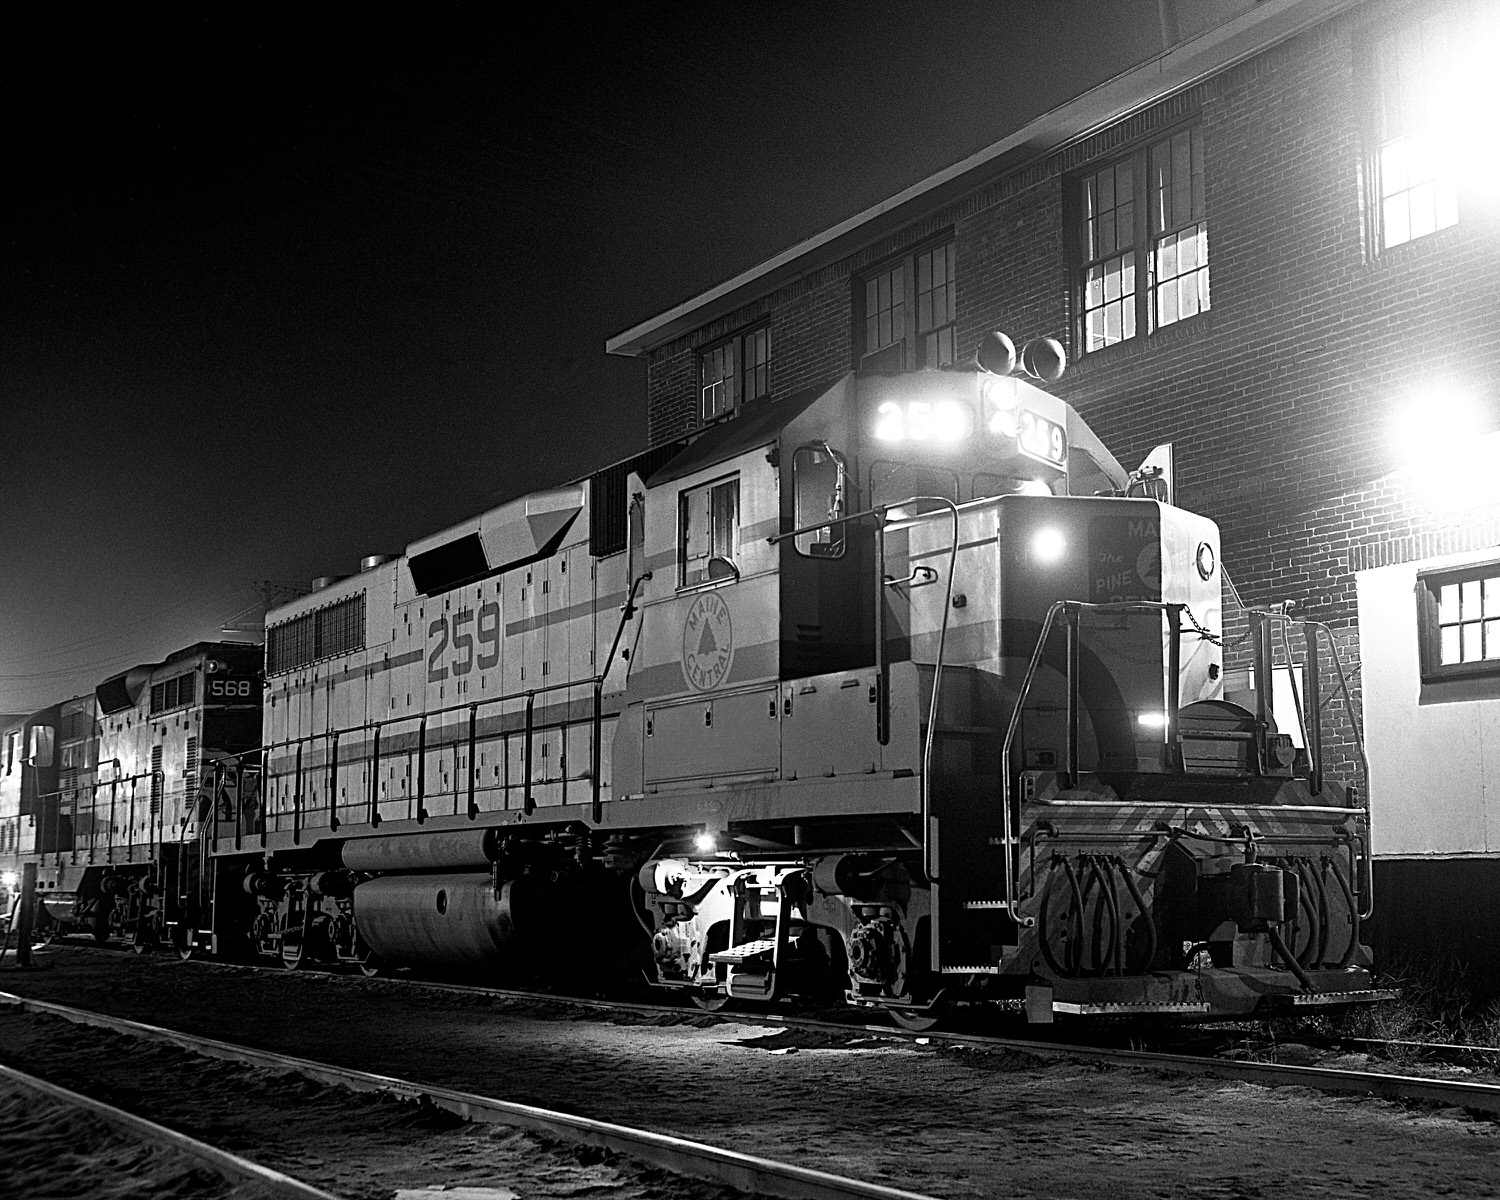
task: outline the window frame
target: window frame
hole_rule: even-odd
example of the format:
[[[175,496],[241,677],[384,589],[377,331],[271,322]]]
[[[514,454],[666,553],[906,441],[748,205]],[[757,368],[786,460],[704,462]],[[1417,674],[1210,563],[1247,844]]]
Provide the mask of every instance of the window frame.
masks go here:
[[[1147,338],[1172,327],[1189,326],[1211,312],[1211,255],[1207,249],[1209,220],[1201,164],[1206,152],[1202,118],[1197,114],[1138,139],[1118,153],[1096,159],[1070,176],[1065,192],[1064,220],[1071,264],[1072,335],[1075,357],[1080,359]],[[1122,250],[1119,240],[1108,254],[1086,254],[1088,207],[1085,200],[1088,186],[1108,171],[1115,175],[1124,164],[1130,165],[1130,243]],[[1159,277],[1159,253],[1169,238],[1177,238],[1190,229],[1198,229],[1203,258],[1190,270],[1201,277],[1201,301],[1197,311],[1164,323],[1159,319],[1161,286],[1191,277],[1180,271],[1165,281]],[[1127,336],[1090,348],[1087,314],[1115,302],[1107,300],[1091,309],[1088,304],[1089,273],[1122,258],[1122,277],[1128,270],[1133,282],[1133,305],[1121,321],[1122,330],[1131,318],[1134,330]],[[1197,218],[1158,223],[1159,198],[1153,175],[1160,153],[1182,137],[1188,138],[1189,212],[1197,205]],[[1117,212],[1122,206],[1117,197],[1109,212]]]
[[[747,403],[769,398],[771,394],[773,353],[770,319],[765,319],[698,348],[698,377],[697,422],[703,427],[734,417]],[[732,397],[724,407],[711,413],[706,411],[704,392],[726,379],[732,383]],[[733,375],[721,376],[712,383],[706,383],[709,361],[727,350],[733,357]],[[753,363],[748,352],[754,346],[757,353]]]
[[[678,493],[676,550],[677,562],[677,591],[684,591],[702,589],[736,581],[739,577],[739,565],[737,555],[741,547],[742,513],[742,500],[739,471],[733,471],[696,485],[681,488]],[[711,543],[709,553],[702,557],[705,564],[703,578],[688,579],[688,513],[691,496],[707,491],[709,498],[709,526]],[[723,555],[716,554],[712,541],[716,522],[713,506],[716,489],[733,484],[734,510],[730,523],[732,543],[729,554]],[[707,576],[707,564],[717,557],[724,557],[736,568],[736,574],[730,578],[714,579]]]
[[[957,364],[957,241],[953,230],[948,231],[918,243],[855,274],[853,278],[854,343],[853,348],[853,369],[902,371],[948,367]],[[893,285],[891,310],[901,309],[900,336],[874,350],[869,349],[869,285],[897,270],[902,271],[901,294],[897,297]],[[937,252],[942,250],[944,279],[940,286],[947,295],[947,320],[921,328],[922,291],[919,285],[919,261]],[[927,340],[934,337],[941,348],[944,331],[949,333],[950,362],[927,363]],[[867,360],[888,352],[892,346],[901,346],[900,362],[868,364]],[[937,288],[930,286],[924,294],[934,297]]]
[[[1423,684],[1479,677],[1500,676],[1500,657],[1445,664],[1441,661],[1442,630],[1446,627],[1479,625],[1482,651],[1486,624],[1500,621],[1500,607],[1495,617],[1486,617],[1483,610],[1483,588],[1481,584],[1481,615],[1472,619],[1443,623],[1440,618],[1440,593],[1444,586],[1488,580],[1496,580],[1497,605],[1500,605],[1500,559],[1490,559],[1477,563],[1418,571],[1416,583],[1417,624],[1420,674]],[[1500,624],[1497,624],[1495,637],[1500,638]]]
[[[1383,60],[1385,46],[1393,42],[1405,47],[1431,27],[1438,33],[1438,62],[1445,44],[1450,48],[1456,40],[1455,30],[1471,6],[1459,3],[1436,12],[1410,11],[1393,27],[1369,28],[1365,33],[1359,56],[1364,85],[1363,124],[1366,137],[1362,165],[1367,198],[1366,211],[1367,232],[1372,253],[1379,257],[1463,224],[1461,187],[1451,163],[1422,183],[1446,184],[1451,193],[1452,219],[1440,225],[1440,199],[1434,186],[1434,227],[1416,235],[1410,232],[1410,194],[1423,184],[1416,184],[1385,194],[1386,151],[1401,142],[1433,142],[1433,118],[1430,111],[1425,121],[1402,125],[1398,133],[1388,127],[1388,111],[1423,101],[1402,94],[1390,95]],[[1407,235],[1400,241],[1387,245],[1387,200],[1398,195],[1407,197]],[[1423,61],[1423,71],[1432,71],[1432,61]]]

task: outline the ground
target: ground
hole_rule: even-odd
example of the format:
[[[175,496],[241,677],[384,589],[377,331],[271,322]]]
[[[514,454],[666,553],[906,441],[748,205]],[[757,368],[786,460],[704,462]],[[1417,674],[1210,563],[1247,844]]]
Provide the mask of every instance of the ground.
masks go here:
[[[1454,1112],[1276,1088],[897,1041],[860,1033],[841,1036],[719,1023],[705,1017],[611,1019],[566,1006],[417,989],[398,982],[247,970],[57,945],[39,955],[42,970],[0,972],[0,989],[100,1010],[219,1038],[645,1128],[945,1197],[1072,1197],[1109,1189],[1110,1200],[1187,1195],[1206,1197],[1500,1195],[1500,1125]],[[475,1180],[483,1145],[466,1147],[448,1176],[442,1153],[422,1155],[422,1169],[399,1186]],[[329,1161],[364,1152],[343,1141],[336,1113],[323,1120]],[[191,1097],[217,1065],[182,1060],[182,1094]],[[257,1136],[271,1142],[291,1118],[271,1106]],[[84,1041],[107,1055],[107,1036],[90,1030]],[[506,1163],[497,1155],[490,1182],[507,1183]],[[0,1025],[0,1058],[11,1061],[9,1036]],[[521,1196],[552,1194],[512,1181]],[[270,1163],[305,1177],[298,1163]]]

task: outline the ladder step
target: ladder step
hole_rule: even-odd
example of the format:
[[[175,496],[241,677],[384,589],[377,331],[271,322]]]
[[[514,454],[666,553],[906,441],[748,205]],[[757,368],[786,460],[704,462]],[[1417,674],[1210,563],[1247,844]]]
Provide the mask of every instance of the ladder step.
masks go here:
[[[770,957],[774,952],[776,939],[761,939],[742,944],[710,955],[710,961],[717,964],[740,965],[764,957]]]

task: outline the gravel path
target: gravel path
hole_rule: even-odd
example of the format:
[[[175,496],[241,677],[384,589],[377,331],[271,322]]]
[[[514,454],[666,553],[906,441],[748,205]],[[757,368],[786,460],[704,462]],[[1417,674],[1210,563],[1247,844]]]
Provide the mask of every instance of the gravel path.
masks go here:
[[[39,954],[43,970],[0,972],[0,988],[280,1051],[651,1129],[947,1197],[1072,1197],[1108,1189],[1111,1200],[1189,1195],[1197,1197],[1500,1195],[1500,1125],[1452,1112],[1329,1096],[1299,1088],[1269,1088],[980,1050],[923,1046],[851,1032],[848,1037],[719,1023],[697,1014],[674,1018],[609,1018],[563,1005],[421,990],[395,982],[237,969],[57,945]]]

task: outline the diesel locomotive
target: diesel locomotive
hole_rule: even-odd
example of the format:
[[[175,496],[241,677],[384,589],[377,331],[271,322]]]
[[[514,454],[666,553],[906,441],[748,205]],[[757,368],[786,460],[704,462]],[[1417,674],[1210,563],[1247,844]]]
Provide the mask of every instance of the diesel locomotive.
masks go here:
[[[1008,1004],[1043,1022],[1059,1014],[1245,1015],[1378,999],[1359,934],[1370,903],[1366,810],[1320,767],[1317,641],[1309,640],[1305,747],[1277,728],[1270,706],[1270,626],[1252,621],[1253,689],[1225,696],[1218,528],[1171,503],[1150,470],[1127,473],[1071,407],[1039,386],[1061,373],[1061,347],[991,336],[969,367],[896,374],[860,373],[758,407],[568,485],[514,499],[268,613],[263,681],[222,646],[197,649],[252,684],[263,722],[256,748],[222,736],[138,886],[117,867],[97,881],[116,926],[138,940],[307,963],[645,974],[707,1008],[804,996],[888,1010],[899,1023],[921,1028],[953,1004]],[[73,887],[80,921],[91,892]]]

